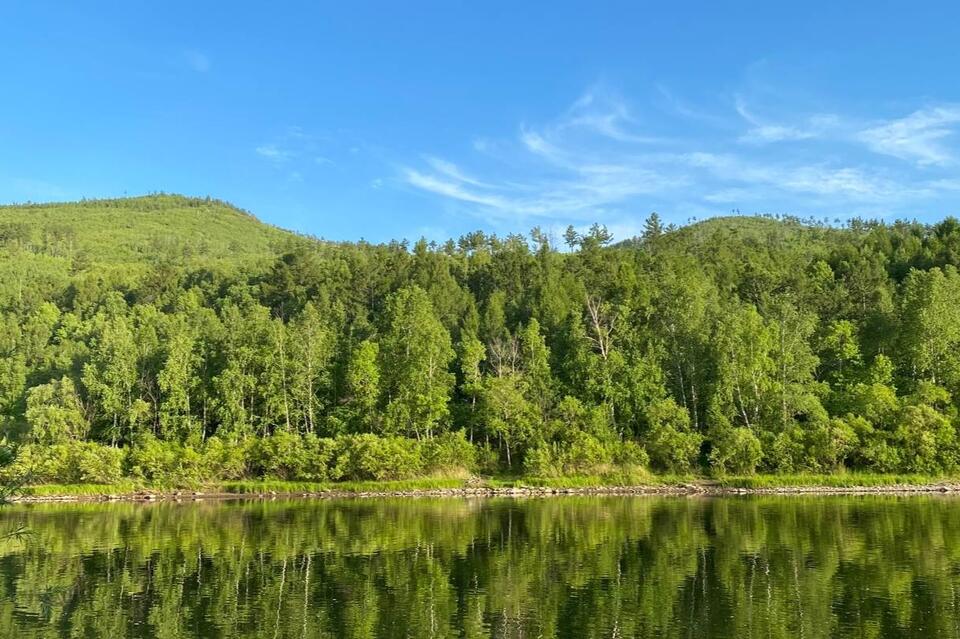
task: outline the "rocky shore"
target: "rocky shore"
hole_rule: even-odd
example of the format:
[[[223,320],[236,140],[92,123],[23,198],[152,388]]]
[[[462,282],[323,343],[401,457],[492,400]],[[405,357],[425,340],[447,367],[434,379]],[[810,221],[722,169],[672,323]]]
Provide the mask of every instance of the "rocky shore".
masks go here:
[[[589,495],[634,496],[653,495],[698,496],[772,495],[838,495],[881,494],[901,495],[918,494],[960,494],[960,483],[908,484],[896,484],[877,486],[791,486],[752,488],[725,486],[717,482],[703,481],[668,485],[571,487],[485,487],[468,486],[457,488],[401,490],[367,490],[363,491],[345,490],[239,492],[177,490],[163,491],[141,490],[125,493],[93,495],[22,495],[13,497],[10,501],[22,503],[63,502],[176,502],[216,500],[296,498],[309,499],[409,497],[490,498],[494,497],[531,498],[571,495]]]

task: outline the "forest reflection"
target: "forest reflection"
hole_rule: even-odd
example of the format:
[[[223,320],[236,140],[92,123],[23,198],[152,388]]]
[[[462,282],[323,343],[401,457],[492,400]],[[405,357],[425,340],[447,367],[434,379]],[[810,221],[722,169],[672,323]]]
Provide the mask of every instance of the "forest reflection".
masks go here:
[[[0,545],[0,637],[154,637],[163,638],[350,637],[960,637],[960,502],[950,497],[791,497],[734,498],[572,497],[537,499],[424,499],[132,504],[42,504],[7,507],[0,516],[0,527],[27,526],[29,538]]]

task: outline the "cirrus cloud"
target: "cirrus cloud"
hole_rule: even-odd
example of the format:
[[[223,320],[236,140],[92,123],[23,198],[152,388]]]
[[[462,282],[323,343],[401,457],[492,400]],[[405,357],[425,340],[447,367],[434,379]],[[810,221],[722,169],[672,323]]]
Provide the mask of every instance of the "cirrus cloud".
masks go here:
[[[425,154],[419,162],[401,164],[399,182],[493,223],[529,223],[530,218],[546,218],[555,223],[611,220],[626,229],[654,208],[672,207],[681,214],[723,214],[719,207],[761,207],[770,202],[797,214],[853,213],[866,209],[895,215],[921,202],[935,202],[946,193],[956,193],[954,178],[936,172],[954,158],[949,138],[960,121],[960,108],[949,105],[919,110],[901,118],[881,121],[821,112],[761,118],[742,96],[736,96],[732,121],[746,122],[746,131],[727,126],[731,119],[675,99],[669,104],[684,104],[676,114],[681,122],[694,114],[699,124],[713,125],[712,136],[685,136],[681,125],[655,128],[636,115],[637,110],[610,93],[590,89],[551,121],[539,124],[520,123],[516,135],[472,142],[474,155],[458,159]],[[909,172],[892,163],[906,160],[916,167]]]

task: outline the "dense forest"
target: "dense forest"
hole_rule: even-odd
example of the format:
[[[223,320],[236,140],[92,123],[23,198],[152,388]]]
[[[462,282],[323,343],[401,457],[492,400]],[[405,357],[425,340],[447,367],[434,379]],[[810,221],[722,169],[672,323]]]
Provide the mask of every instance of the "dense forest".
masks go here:
[[[601,225],[555,238],[540,230],[501,238],[478,231],[448,242],[335,243],[278,230],[217,200],[158,195],[130,199],[0,207],[0,428],[19,454],[12,470],[42,482],[113,482],[126,476],[145,482],[180,483],[255,477],[307,480],[382,479],[469,472],[558,476],[646,469],[671,473],[829,472],[846,468],[890,472],[949,473],[960,463],[960,272],[960,223],[952,219],[933,225],[854,220],[844,225],[785,217],[718,218],[674,229],[651,214],[641,237],[616,242]]]

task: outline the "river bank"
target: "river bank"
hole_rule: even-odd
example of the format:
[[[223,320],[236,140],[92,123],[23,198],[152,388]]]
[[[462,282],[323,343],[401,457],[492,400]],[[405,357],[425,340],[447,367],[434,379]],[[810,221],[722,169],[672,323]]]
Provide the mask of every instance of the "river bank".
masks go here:
[[[414,479],[401,481],[324,483],[269,481],[237,481],[187,488],[144,486],[131,483],[108,485],[41,485],[24,487],[10,500],[23,503],[61,501],[191,501],[236,499],[378,497],[541,497],[563,495],[684,495],[697,496],[796,494],[935,494],[960,493],[960,477],[929,477],[914,475],[838,474],[834,475],[759,475],[718,479],[697,477],[654,477],[649,481],[634,483],[601,477],[525,478]]]

